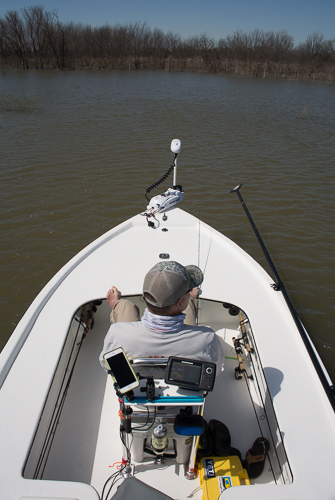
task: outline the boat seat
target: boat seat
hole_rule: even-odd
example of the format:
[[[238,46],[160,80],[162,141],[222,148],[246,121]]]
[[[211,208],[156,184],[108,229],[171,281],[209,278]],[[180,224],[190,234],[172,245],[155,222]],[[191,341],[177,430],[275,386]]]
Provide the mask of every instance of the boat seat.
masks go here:
[[[112,500],[146,500],[150,497],[150,500],[174,500],[168,496],[156,489],[144,483],[136,478],[131,476],[124,480],[120,486],[117,489],[116,493],[113,495]]]

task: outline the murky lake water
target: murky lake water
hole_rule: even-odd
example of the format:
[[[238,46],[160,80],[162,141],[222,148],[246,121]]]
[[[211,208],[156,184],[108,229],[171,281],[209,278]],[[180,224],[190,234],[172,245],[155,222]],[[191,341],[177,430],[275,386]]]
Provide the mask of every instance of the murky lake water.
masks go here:
[[[177,136],[183,143],[183,150],[178,159],[178,181],[186,190],[186,198],[181,207],[197,216],[231,238],[267,268],[257,241],[237,197],[228,190],[243,182],[242,194],[291,297],[331,376],[335,380],[335,238],[334,234],[335,184],[335,86],[318,83],[236,78],[214,75],[155,72],[105,72],[7,71],[0,76],[0,97],[11,94],[36,100],[38,109],[29,112],[0,111],[1,221],[1,348],[36,295],[61,266],[86,245],[112,227],[144,209],[146,205],[144,190],[163,175],[171,164],[170,141]],[[165,189],[173,183],[169,178],[161,187]]]

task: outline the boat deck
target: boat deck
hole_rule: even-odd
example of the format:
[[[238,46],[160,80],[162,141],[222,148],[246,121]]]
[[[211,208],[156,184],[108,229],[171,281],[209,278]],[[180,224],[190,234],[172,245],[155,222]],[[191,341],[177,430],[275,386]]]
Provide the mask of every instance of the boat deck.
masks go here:
[[[91,484],[100,495],[104,485],[109,476],[119,469],[122,454],[119,430],[118,401],[114,391],[111,377],[106,376],[99,363],[98,357],[102,348],[104,337],[109,327],[109,306],[104,300],[95,316],[94,328],[89,332],[81,350],[51,449],[43,474],[43,479],[81,482]],[[224,371],[217,377],[214,391],[206,397],[204,416],[207,421],[214,418],[224,422],[230,430],[232,446],[240,450],[243,458],[255,439],[261,435],[258,419],[245,381],[235,381],[234,369],[238,364],[232,341],[232,336],[238,336],[236,329],[239,319],[229,317],[226,326],[212,320],[211,324],[207,321],[209,316],[219,318],[213,311],[223,311],[222,305],[203,303],[201,312],[206,325],[215,329],[220,337],[225,355]],[[172,459],[167,459],[163,465],[155,464],[153,459],[149,458],[140,463],[135,463],[134,473],[137,478],[174,498],[188,498],[201,499],[202,495],[199,479],[187,480],[185,476],[185,466],[176,464]],[[262,476],[253,482],[262,483],[273,483],[273,476],[267,459]],[[133,299],[143,309],[143,305],[137,297]],[[114,486],[112,493],[117,490]]]

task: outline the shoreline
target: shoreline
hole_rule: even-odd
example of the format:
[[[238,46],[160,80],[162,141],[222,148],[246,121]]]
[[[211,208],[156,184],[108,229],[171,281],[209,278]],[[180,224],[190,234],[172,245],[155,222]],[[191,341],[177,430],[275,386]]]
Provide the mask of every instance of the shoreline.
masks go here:
[[[192,73],[215,74],[222,76],[236,76],[249,78],[274,79],[278,79],[294,81],[312,81],[320,83],[335,83],[335,64],[319,70],[312,69],[295,63],[278,65],[274,68],[272,64],[268,64],[253,62],[242,63],[239,61],[228,61],[215,67],[207,66],[200,60],[180,60],[172,59],[158,65],[152,64],[148,61],[139,60],[115,61],[101,61],[97,60],[90,64],[65,65],[62,69],[54,65],[46,65],[41,68],[37,68],[33,64],[27,68],[23,68],[16,65],[6,64],[1,66],[2,75],[4,76],[7,71],[15,70],[32,71],[44,71],[44,70],[61,72],[64,71],[136,71],[140,72],[147,71],[161,71],[175,73],[187,72]]]

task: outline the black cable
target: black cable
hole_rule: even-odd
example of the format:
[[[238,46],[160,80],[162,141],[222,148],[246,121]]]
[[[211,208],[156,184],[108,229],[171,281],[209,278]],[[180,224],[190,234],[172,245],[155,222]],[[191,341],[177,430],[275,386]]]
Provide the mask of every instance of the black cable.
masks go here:
[[[84,313],[80,315],[80,319],[66,367],[58,394],[55,406],[55,410],[57,408],[54,412],[47,431],[46,436],[34,475],[34,479],[37,479],[38,475],[42,478],[51,449],[52,442],[55,436],[55,430],[58,424],[65,401],[76,363],[78,358],[79,352],[86,337],[86,333],[83,323]],[[68,371],[73,352],[76,345],[79,346],[72,366],[71,372],[64,387],[64,385]],[[84,328],[83,334],[79,343],[77,343],[78,334],[81,326]],[[62,394],[63,387],[65,388]],[[87,314],[91,313],[89,310]]]
[[[125,431],[120,428],[120,437],[121,441],[125,448],[127,453],[127,462],[130,462],[131,455],[130,452],[130,448],[132,444],[133,439],[133,435],[131,433],[132,439],[130,444],[128,447],[128,442],[126,445],[125,435]]]
[[[174,162],[163,176],[155,183],[150,186],[146,189],[145,194],[147,200],[150,201],[147,195],[150,191],[161,184],[163,182],[164,182],[171,173],[173,170],[175,166],[175,159]]]
[[[118,481],[121,479],[121,471],[119,471],[119,475],[114,478],[109,490],[106,496],[106,500],[108,500],[108,497],[112,489],[117,482]]]
[[[41,475],[42,479],[45,470],[53,441],[55,437],[56,431],[57,426],[58,426],[62,411],[63,410],[70,385],[76,364],[83,342],[86,337],[86,331],[82,335],[81,341],[77,344],[78,348],[73,364],[71,371],[66,384],[59,404],[58,409],[53,415],[52,427],[50,423],[51,429],[50,434],[46,446],[49,446],[49,448],[46,447],[44,453],[46,457]]]
[[[258,368],[260,372],[264,372],[263,368],[261,364],[260,358],[253,334],[251,330],[250,321],[249,326],[250,329],[249,334],[252,338],[253,342],[253,347],[254,351],[250,353],[250,364],[252,367],[255,375],[254,379],[257,386],[258,394],[261,400],[263,406],[264,418],[266,419],[267,425],[269,430],[274,451],[280,471],[281,476],[283,479],[285,485],[287,483],[283,474],[283,470],[279,456],[277,451],[277,447],[274,439],[267,410],[258,378],[256,369],[254,361],[252,354],[256,356]],[[262,437],[264,437],[258,418],[257,412],[255,406],[248,382],[246,374],[244,372],[244,377],[249,395],[253,408],[260,431]],[[267,455],[274,480],[277,485],[277,482],[275,473],[274,468],[272,465],[269,453],[267,451]],[[273,406],[272,399],[270,398],[270,402],[273,411],[275,415],[275,412]],[[268,387],[266,382],[266,392],[270,395],[269,387]],[[247,332],[245,332],[245,337],[249,343],[249,338]],[[277,428],[280,429],[279,424],[276,417],[276,422]],[[281,439],[282,446],[283,445],[282,438]],[[242,334],[243,337],[243,331]],[[286,450],[285,453],[286,456]]]
[[[154,406],[154,414],[152,424],[151,422],[150,426],[145,429],[143,427],[148,424],[149,416],[149,408],[148,411],[148,415],[147,422],[142,426],[134,428],[132,429],[135,431],[139,430],[140,432],[144,432],[151,429],[153,426],[155,422],[156,416],[156,406]]]
[[[123,467],[122,466],[121,470],[114,472],[106,481],[103,487],[102,493],[100,498],[103,500],[104,492],[107,485],[109,481],[113,478],[114,478],[121,473]],[[107,496],[106,494],[106,500],[110,491],[109,489]]]
[[[134,430],[140,430],[147,425],[148,425],[150,414],[149,407],[146,406],[147,414],[147,419],[145,423],[145,424],[142,425],[135,428],[132,429]]]
[[[252,397],[247,378],[246,374],[244,372],[244,377],[249,395],[254,411],[259,428],[260,429],[261,437],[265,439],[262,431],[261,426],[258,420],[258,417],[254,402]],[[270,430],[271,437],[274,447],[275,451],[276,449],[273,439],[272,433],[264,403],[263,402],[263,406],[265,417],[267,421],[268,426]],[[271,462],[270,457],[268,452],[266,452],[267,457],[269,461],[270,466],[275,484],[277,484],[277,482],[274,469]],[[277,459],[281,471],[281,475],[282,475],[282,471],[281,466],[278,455],[277,454]],[[284,478],[284,482],[285,484],[285,480]]]

